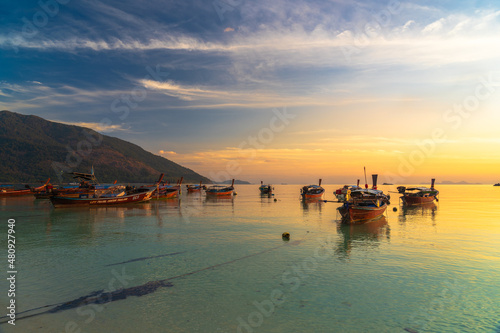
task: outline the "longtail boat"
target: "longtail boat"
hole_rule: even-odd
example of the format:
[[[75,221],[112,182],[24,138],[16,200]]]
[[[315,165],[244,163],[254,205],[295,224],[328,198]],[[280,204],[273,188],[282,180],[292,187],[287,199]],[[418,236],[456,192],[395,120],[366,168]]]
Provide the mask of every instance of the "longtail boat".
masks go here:
[[[81,195],[96,195],[100,196],[104,195],[111,196],[121,192],[125,189],[125,186],[116,184],[117,180],[112,184],[99,184],[92,167],[92,170],[90,174],[77,172],[72,172],[68,174],[72,176],[72,178],[78,181],[77,183],[59,187],[55,187],[51,184],[47,184],[43,187],[33,193],[36,199],[48,199],[52,196],[64,196],[77,198]]]
[[[132,191],[119,193],[113,196],[97,196],[89,194],[82,194],[78,197],[60,196],[51,196],[50,200],[55,207],[70,207],[83,206],[94,207],[126,204],[142,202],[150,200],[155,188],[140,188]]]
[[[21,196],[30,195],[37,191],[40,191],[45,188],[45,186],[49,183],[50,179],[50,177],[45,184],[41,186],[34,188],[32,188],[28,185],[24,185],[27,186],[23,189],[16,189],[12,188],[12,185],[0,185],[0,197],[14,197]]]
[[[168,185],[158,185],[153,194],[152,198],[155,199],[164,199],[175,198],[179,196],[179,189],[172,187],[174,186]]]
[[[271,193],[272,195],[273,189],[272,185],[268,184],[269,185],[265,185],[264,186],[263,181],[261,181],[261,184],[259,188],[261,194],[266,195],[264,194],[270,195]]]
[[[166,199],[175,198],[180,195],[180,189],[183,177],[177,182],[177,185],[171,185],[162,181],[165,174],[161,173],[159,178],[157,182],[152,185],[142,186],[142,189],[146,188],[150,188],[154,187],[155,189],[152,196],[152,199]]]
[[[344,201],[348,192],[349,191],[353,192],[352,191],[361,189],[360,185],[359,187],[360,180],[358,179],[357,181],[357,185],[345,185],[341,188],[336,190],[334,193],[335,197],[337,198],[338,202],[340,202]]]
[[[233,194],[234,190],[234,182],[235,180],[233,178],[231,186],[217,185],[213,185],[207,188],[206,191],[206,195],[209,196],[230,196]]]
[[[343,200],[343,205],[337,208],[342,217],[342,221],[348,223],[356,223],[374,219],[382,216],[386,209],[388,204],[390,204],[390,197],[379,190],[377,190],[377,179],[378,175],[372,175],[373,183],[372,189],[357,189],[352,191],[348,190],[344,202]]]
[[[412,187],[406,188],[405,186],[401,186],[397,187],[398,193],[402,194],[401,199],[404,205],[417,205],[429,203],[433,202],[434,200],[439,201],[438,199],[439,191],[434,188],[435,179],[431,179],[431,188],[421,187]]]
[[[319,179],[319,185],[315,185],[303,186],[301,189],[301,193],[302,199],[306,200],[313,199],[320,199],[323,195],[325,191],[323,187],[321,187],[321,185],[322,179]]]
[[[202,181],[200,181],[200,184],[194,184],[186,185],[187,191],[189,193],[195,193],[200,192],[204,189],[206,189],[206,187],[202,185]]]

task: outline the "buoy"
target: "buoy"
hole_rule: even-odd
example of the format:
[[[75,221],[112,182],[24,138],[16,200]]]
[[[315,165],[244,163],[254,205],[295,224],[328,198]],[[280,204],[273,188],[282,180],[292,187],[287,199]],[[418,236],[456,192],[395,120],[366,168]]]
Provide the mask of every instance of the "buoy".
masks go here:
[[[234,195],[237,195],[237,192],[234,192]]]
[[[288,232],[284,232],[282,235],[282,239],[285,240],[289,240],[290,238],[290,234]]]
[[[277,202],[277,200],[278,199],[274,198],[274,202]]]
[[[396,212],[397,211],[397,207],[393,207],[393,211]]]

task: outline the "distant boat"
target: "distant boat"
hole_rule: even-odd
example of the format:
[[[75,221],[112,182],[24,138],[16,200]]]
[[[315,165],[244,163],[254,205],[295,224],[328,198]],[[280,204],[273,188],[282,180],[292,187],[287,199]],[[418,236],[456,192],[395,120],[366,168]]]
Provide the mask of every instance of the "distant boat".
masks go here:
[[[303,186],[301,190],[301,195],[303,200],[314,199],[320,199],[323,195],[325,191],[323,187],[321,187],[321,185],[322,179],[319,179],[319,185],[313,185]]]
[[[360,223],[380,217],[386,210],[388,204],[390,204],[390,197],[379,190],[377,190],[377,174],[372,175],[373,183],[372,189],[356,189],[347,194],[342,206],[337,208],[342,217],[342,221],[346,223]]]
[[[33,194],[34,192],[43,190],[50,180],[50,177],[45,184],[39,187],[33,188],[26,184],[24,189],[14,189],[12,185],[0,185],[0,197],[15,197],[29,195]]]
[[[438,201],[439,190],[434,189],[435,179],[431,179],[431,188],[421,187],[414,187],[406,188],[405,186],[401,186],[397,187],[398,193],[402,194],[401,199],[404,205],[416,205],[430,203],[434,201],[434,200]]]
[[[263,181],[261,181],[261,184],[259,188],[261,194],[272,194],[273,190],[272,185],[268,184],[269,185],[265,185],[264,186]]]
[[[384,183],[381,185],[393,185],[395,184],[389,183]]]
[[[492,186],[500,186],[500,183],[497,183]]]
[[[360,185],[359,187],[360,180],[358,179],[357,181],[357,185],[353,185],[349,186],[350,185],[345,185],[341,188],[336,190],[334,193],[335,196],[339,202],[344,201],[348,192],[349,191],[353,192],[352,191],[361,189]]]
[[[206,191],[206,195],[209,196],[230,196],[233,194],[234,190],[234,180],[233,178],[231,186],[219,185],[213,185],[207,188]]]

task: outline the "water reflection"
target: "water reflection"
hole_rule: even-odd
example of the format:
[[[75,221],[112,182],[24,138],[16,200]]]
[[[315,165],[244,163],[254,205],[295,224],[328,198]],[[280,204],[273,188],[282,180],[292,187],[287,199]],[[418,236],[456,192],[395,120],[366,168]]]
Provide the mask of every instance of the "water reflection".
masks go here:
[[[222,196],[212,196],[209,195],[205,196],[205,202],[208,203],[219,203],[217,202],[226,203],[234,203],[234,196],[232,195]]]
[[[31,207],[35,206],[38,202],[33,195],[27,195],[29,196],[7,197],[1,197],[0,200],[0,208],[3,209],[9,207],[21,206],[24,210],[27,207]]]
[[[386,217],[383,216],[375,220],[362,224],[347,224],[338,222],[337,227],[337,232],[341,237],[335,253],[342,259],[348,258],[350,255],[352,250],[357,249],[370,249],[379,246],[380,242],[385,239],[390,240],[390,229]]]
[[[70,220],[72,225],[77,226],[72,230],[77,234],[79,234],[83,237],[94,236],[99,232],[100,228],[104,222],[112,221],[113,224],[124,224],[127,218],[134,216],[158,216],[158,207],[149,202],[118,206],[94,207],[78,207],[51,209],[48,214],[44,219],[46,222],[46,234],[50,235],[52,229],[60,224],[64,223],[66,228]]]
[[[303,208],[304,213],[311,211],[316,211],[321,212],[322,208],[323,208],[324,202],[323,200],[315,199],[304,199],[306,200],[301,200],[302,210]]]
[[[423,217],[423,219],[430,218],[434,225],[436,218],[438,207],[434,202],[429,203],[418,205],[406,205],[402,206],[398,220],[401,223],[407,222],[407,221],[415,219],[417,217]]]

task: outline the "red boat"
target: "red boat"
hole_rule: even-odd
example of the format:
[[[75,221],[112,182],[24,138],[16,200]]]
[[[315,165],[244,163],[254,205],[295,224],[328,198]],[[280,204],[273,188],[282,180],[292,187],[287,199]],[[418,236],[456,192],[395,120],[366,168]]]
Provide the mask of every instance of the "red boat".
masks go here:
[[[135,203],[146,201],[150,200],[155,188],[150,188],[148,189],[140,189],[121,195],[106,197],[95,197],[92,195],[81,194],[78,198],[63,196],[51,196],[50,199],[54,207],[70,207],[83,206],[94,207]]]
[[[432,203],[434,200],[439,201],[437,196],[439,195],[439,191],[434,188],[435,179],[431,179],[431,188],[421,187],[415,187],[407,188],[403,186],[397,187],[399,193],[400,193],[404,196],[400,197],[404,205],[419,205],[428,203]]]
[[[345,204],[338,208],[343,220],[350,223],[374,219],[382,215],[385,211],[388,205],[384,202],[379,201],[378,205],[376,200],[371,201],[367,202],[366,198],[362,198],[361,204],[353,200],[350,204]],[[370,191],[368,190],[360,190],[363,191]]]
[[[234,190],[234,180],[233,178],[231,186],[218,185],[214,185],[207,188],[206,192],[207,196],[230,196],[233,194]]]
[[[347,191],[346,197],[342,206],[337,208],[342,217],[342,222],[353,223],[361,222],[377,218],[383,215],[389,203],[390,197],[386,195],[381,191],[377,189],[377,179],[378,175],[372,175],[373,181],[373,185],[372,189],[358,189],[351,191]]]
[[[29,195],[33,194],[34,192],[43,190],[50,180],[50,177],[45,184],[39,187],[34,188],[30,188],[27,184],[25,189],[13,189],[9,187],[11,186],[6,186],[0,187],[0,197],[13,197]]]
[[[303,186],[301,190],[301,193],[302,199],[306,200],[315,199],[320,199],[323,195],[325,191],[321,186],[322,179],[319,179],[319,185],[315,185]]]

